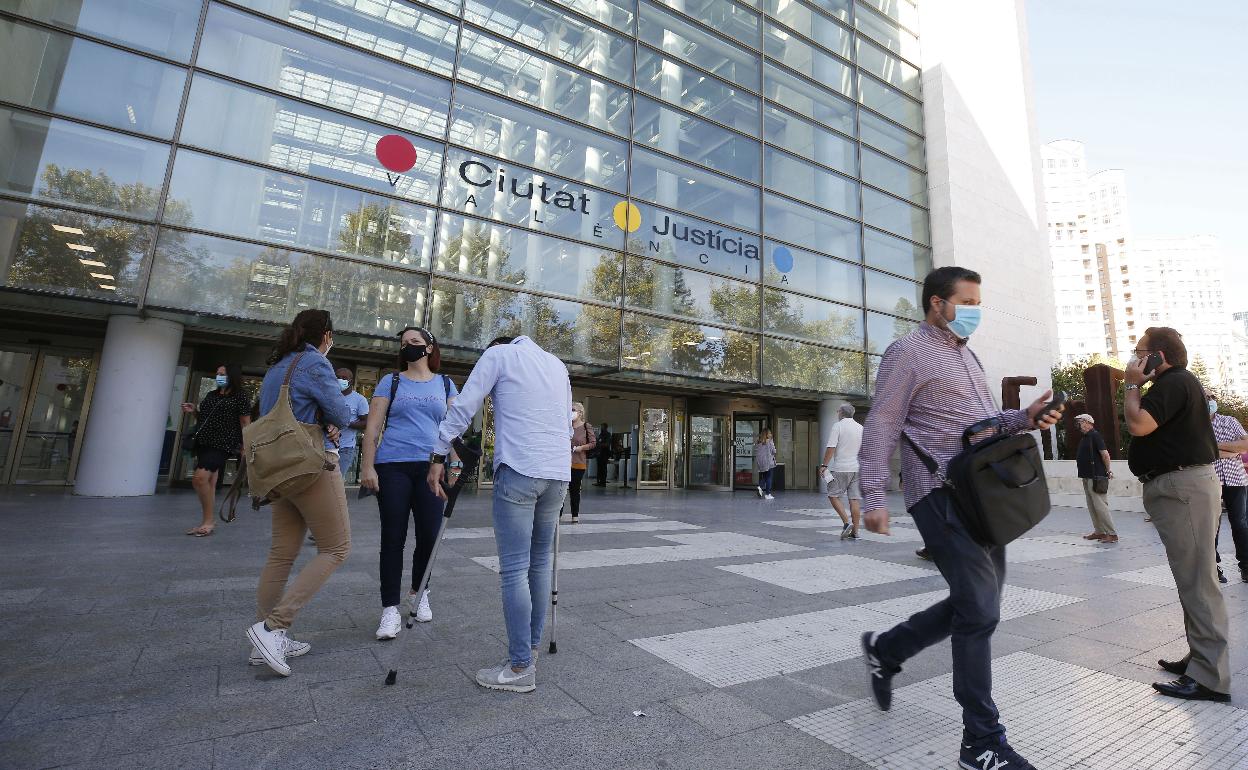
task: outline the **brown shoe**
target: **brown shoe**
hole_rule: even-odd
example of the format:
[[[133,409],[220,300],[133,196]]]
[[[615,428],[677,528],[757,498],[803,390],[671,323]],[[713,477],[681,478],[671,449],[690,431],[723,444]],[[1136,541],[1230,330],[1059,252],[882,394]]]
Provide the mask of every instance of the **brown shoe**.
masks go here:
[[[1119,537],[1116,535],[1106,535],[1100,538],[1100,542],[1104,544],[1114,544],[1119,541]]]
[[[1088,540],[1101,540],[1106,536],[1102,534],[1097,532],[1093,532],[1083,536],[1083,539]]]

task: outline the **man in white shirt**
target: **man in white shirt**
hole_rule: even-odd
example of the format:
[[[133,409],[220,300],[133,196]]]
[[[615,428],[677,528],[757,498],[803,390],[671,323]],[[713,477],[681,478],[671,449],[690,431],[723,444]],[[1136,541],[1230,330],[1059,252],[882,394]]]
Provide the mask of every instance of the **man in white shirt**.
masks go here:
[[[525,336],[496,338],[481,356],[440,426],[427,481],[437,496],[446,497],[440,485],[452,440],[467,428],[488,394],[492,397],[495,439],[493,461],[494,471],[493,520],[498,554],[504,616],[508,637],[508,661],[476,672],[476,682],[485,688],[528,693],[536,688],[534,652],[541,641],[551,580],[551,556],[557,522],[571,476],[572,395],[566,365]]]
[[[843,523],[841,539],[856,538],[861,516],[862,495],[858,479],[859,466],[858,457],[862,442],[863,426],[852,419],[856,409],[850,404],[844,403],[838,409],[839,420],[833,425],[819,470],[826,482],[826,489],[830,502]],[[848,498],[851,516],[847,515],[841,498]]]

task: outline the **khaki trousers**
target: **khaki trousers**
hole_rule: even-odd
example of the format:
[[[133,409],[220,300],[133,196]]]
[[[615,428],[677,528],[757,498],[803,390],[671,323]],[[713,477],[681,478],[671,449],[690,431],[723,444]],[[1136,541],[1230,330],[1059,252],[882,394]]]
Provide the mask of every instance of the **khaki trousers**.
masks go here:
[[[1220,519],[1220,485],[1211,464],[1166,473],[1144,484],[1143,501],[1164,546],[1181,602],[1190,655],[1186,673],[1206,688],[1229,695],[1231,682],[1228,648],[1228,615],[1216,574],[1214,546],[1216,532]]]
[[[317,592],[348,555],[350,550],[350,526],[344,486],[340,471],[335,463],[334,469],[323,472],[308,489],[272,504],[272,542],[267,562],[261,573],[257,591],[257,620],[264,620],[271,630],[290,628],[296,614]],[[309,529],[316,542],[317,555],[303,567],[288,588],[286,582],[294,562],[298,556]]]
[[[1100,534],[1116,536],[1116,530],[1107,504],[1107,494],[1096,493],[1093,489],[1094,479],[1082,478],[1082,482],[1087,504],[1091,517],[1094,531]]]

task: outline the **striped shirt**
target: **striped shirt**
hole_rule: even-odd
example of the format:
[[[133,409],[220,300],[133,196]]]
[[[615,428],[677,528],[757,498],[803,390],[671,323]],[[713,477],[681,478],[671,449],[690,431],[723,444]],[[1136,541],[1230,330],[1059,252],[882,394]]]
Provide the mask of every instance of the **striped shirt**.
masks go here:
[[[1248,473],[1239,455],[1226,459],[1218,459],[1215,463],[1215,469],[1222,485],[1227,486],[1248,486]],[[1216,440],[1220,444],[1240,441],[1248,436],[1244,429],[1234,417],[1215,413],[1212,417],[1212,425]]]
[[[1007,431],[1016,432],[1034,428],[1025,410],[997,410],[983,370],[963,340],[952,333],[924,322],[919,328],[888,346],[880,363],[873,402],[865,423],[863,442],[859,455],[864,511],[887,507],[885,494],[889,473],[889,463],[903,430],[944,468],[952,457],[962,450],[961,438],[964,429],[981,420],[999,414]],[[902,468],[905,505],[908,510],[941,484],[908,445],[902,447]]]

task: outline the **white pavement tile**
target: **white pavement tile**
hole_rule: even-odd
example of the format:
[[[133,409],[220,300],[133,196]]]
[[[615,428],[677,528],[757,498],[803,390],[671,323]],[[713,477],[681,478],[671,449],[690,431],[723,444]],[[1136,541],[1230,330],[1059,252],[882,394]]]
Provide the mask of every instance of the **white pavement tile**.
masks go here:
[[[860,638],[863,631],[883,629],[947,596],[946,590],[852,606],[634,640],[630,642],[714,686],[724,687],[848,660],[861,654]],[[1010,619],[1077,602],[1084,599],[1006,585],[1001,618]]]
[[[1150,567],[1111,574],[1106,577],[1124,581],[1172,589],[1177,589],[1170,567],[1167,563]],[[1224,591],[1230,585],[1239,583],[1237,572],[1236,563],[1230,556],[1223,554],[1224,569],[1231,580],[1228,584],[1220,584]]]
[[[719,569],[807,594],[814,594],[938,575],[935,570],[924,569],[850,555],[836,555],[755,563],[719,566]]]
[[[1006,546],[1006,558],[1008,563],[1020,563],[1075,556],[1082,556],[1097,553],[1100,549],[1094,546],[1078,545],[1031,538],[1022,538]]]
[[[1011,744],[1038,767],[1090,770],[1221,770],[1248,766],[1248,711],[1208,702],[1175,701],[1158,695],[1146,684],[1020,651],[994,660],[994,697],[1008,727]],[[960,708],[953,699],[951,675],[944,675],[896,690],[892,711],[880,713],[867,698],[789,720],[789,724],[877,768],[921,768],[953,766],[961,731]]]
[[[665,531],[682,530],[702,530],[702,526],[676,521],[656,520],[654,521],[600,522],[581,522],[574,525],[564,522],[560,525],[560,537],[571,535]],[[492,527],[448,529],[444,535],[445,539],[469,539],[494,538],[494,531]]]
[[[834,525],[839,528],[842,525],[838,517],[833,516],[825,521],[824,518],[811,518],[796,520],[778,520],[764,521],[763,523],[768,525],[780,527],[799,529],[818,529],[822,528],[827,529]]]
[[[884,535],[873,533],[860,526],[858,533],[858,538],[867,541],[885,543],[908,542],[922,542],[923,538],[919,530],[890,525],[890,535]],[[840,534],[840,529],[830,531],[820,531],[820,534]]]
[[[630,521],[651,520],[657,517],[638,513],[629,513],[625,512],[617,513],[605,513],[601,512],[589,513],[582,512],[579,516],[580,519],[591,521]]]
[[[781,512],[819,518],[827,518],[839,521],[839,518],[829,504],[827,508],[808,508],[786,509],[781,509]]]
[[[681,544],[674,546],[659,546],[613,549],[602,549],[560,552],[558,565],[560,570],[586,568],[637,565],[665,562],[773,554],[797,551],[807,551],[811,549],[782,542],[728,532],[659,535],[655,537]],[[474,557],[474,561],[496,572],[499,568],[497,557]]]

